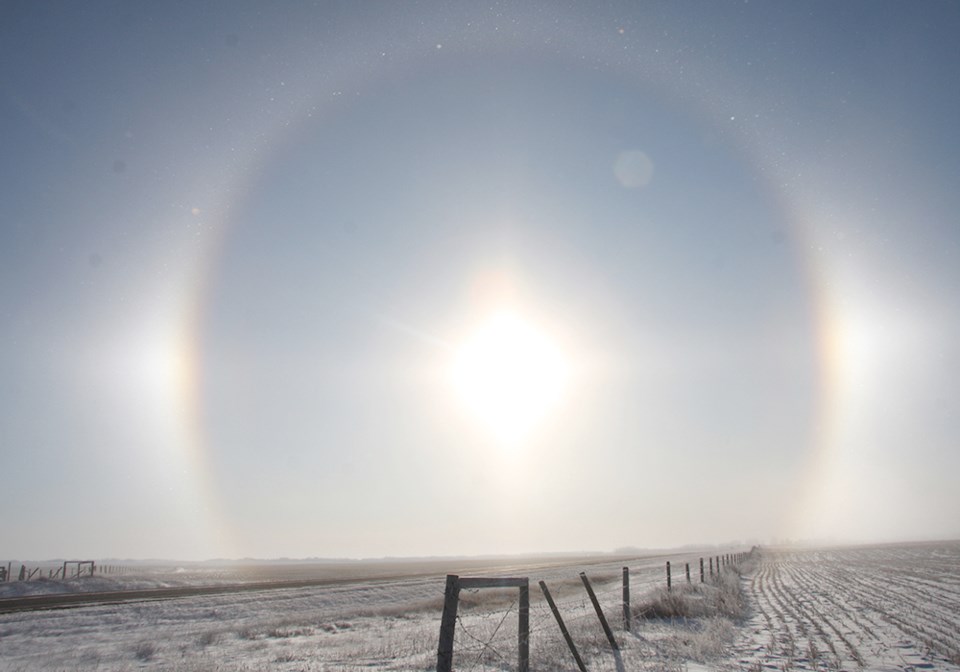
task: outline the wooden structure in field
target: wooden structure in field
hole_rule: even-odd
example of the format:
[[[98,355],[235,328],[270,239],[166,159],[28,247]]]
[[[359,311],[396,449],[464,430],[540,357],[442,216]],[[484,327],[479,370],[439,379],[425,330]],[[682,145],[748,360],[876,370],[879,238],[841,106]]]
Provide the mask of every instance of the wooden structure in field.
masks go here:
[[[90,577],[94,576],[96,570],[95,561],[90,560],[84,561],[75,560],[73,561],[64,561],[62,569],[62,575],[63,581],[71,577],[68,574],[68,566],[76,565],[76,572],[73,576],[78,578],[84,576],[87,569]]]
[[[518,672],[529,672],[529,581],[528,577],[518,578],[480,578],[462,578],[456,575],[447,575],[443,611],[441,622],[438,652],[437,672],[451,672],[453,663],[454,639],[460,589],[499,588],[519,588],[518,659]]]

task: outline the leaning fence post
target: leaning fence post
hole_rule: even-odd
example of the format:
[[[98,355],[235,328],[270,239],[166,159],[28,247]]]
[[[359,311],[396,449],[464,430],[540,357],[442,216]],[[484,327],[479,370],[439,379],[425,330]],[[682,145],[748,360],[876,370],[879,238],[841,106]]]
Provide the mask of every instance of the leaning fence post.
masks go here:
[[[628,567],[623,567],[622,570],[623,581],[622,590],[623,616],[624,630],[629,632],[631,628],[630,597],[629,588],[629,571]]]
[[[580,576],[597,614],[603,629],[611,645],[614,650],[619,650],[619,647],[600,606],[599,602],[585,573],[581,571]]]
[[[558,624],[562,634],[581,672],[587,672],[587,669],[564,623],[561,615],[547,587],[545,581],[541,580],[539,585]]]
[[[460,587],[458,575],[447,575],[444,596],[444,604],[441,622],[438,649],[437,672],[452,672],[454,637]]]

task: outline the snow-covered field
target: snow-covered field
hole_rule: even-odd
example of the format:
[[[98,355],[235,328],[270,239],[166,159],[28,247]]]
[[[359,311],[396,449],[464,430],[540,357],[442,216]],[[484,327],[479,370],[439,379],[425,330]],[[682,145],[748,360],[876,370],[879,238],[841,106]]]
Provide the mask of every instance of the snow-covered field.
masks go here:
[[[449,567],[460,574],[530,576],[531,670],[577,669],[536,581],[545,579],[590,670],[907,670],[932,669],[960,672],[960,543],[823,550],[765,551],[744,566],[743,579],[730,574],[728,583],[741,586],[747,606],[746,617],[738,622],[719,616],[672,621],[635,619],[631,633],[622,631],[621,565],[630,565],[632,602],[637,605],[664,584],[664,556],[630,560],[600,559],[510,567]],[[363,579],[335,585],[261,591],[0,615],[0,670],[356,670],[360,669],[429,670],[435,667],[444,586],[443,571],[424,573],[411,564],[402,576]],[[502,670],[517,667],[517,590],[463,591],[455,645],[455,669]],[[608,644],[578,575],[586,571],[622,648],[616,655]],[[675,587],[684,590],[683,563],[690,561],[694,582],[692,600],[707,597],[698,587],[697,555],[672,557]],[[165,583],[157,567],[146,577],[127,576],[113,580],[112,587]],[[171,569],[167,581],[195,585],[201,578]],[[260,581],[267,574],[261,569],[254,573]]]
[[[733,669],[822,670],[842,669],[893,670],[960,670],[960,542],[804,551],[764,552],[756,570],[748,578],[752,611],[735,645]]]
[[[345,670],[368,669],[423,670],[435,668],[445,580],[439,563],[395,564],[376,568],[374,573],[405,577],[363,579],[336,585],[188,597],[174,599],[0,615],[0,670],[64,669],[75,670],[181,669],[192,670]],[[570,615],[589,604],[578,574],[582,570],[595,579],[597,591],[613,617],[619,614],[621,559],[580,558],[561,562],[555,560],[509,566],[502,563],[459,561],[446,563],[447,570],[465,575],[531,576],[532,651],[535,656],[560,636],[535,581],[545,579]],[[458,666],[476,651],[484,653],[482,664],[501,655],[515,665],[517,624],[516,591],[463,592],[456,653]],[[154,568],[115,579],[99,577],[70,581],[72,589],[108,590],[201,585],[205,575],[194,570]],[[629,561],[638,592],[664,580],[662,558]],[[211,573],[216,582],[241,579],[262,580],[271,573],[263,569],[221,569]],[[307,577],[333,578],[327,566],[315,569],[282,567],[273,573],[280,581]],[[33,586],[5,584],[6,596],[55,592],[66,587],[46,580]],[[479,647],[473,637],[489,639],[491,626],[502,624],[489,646]],[[351,565],[346,571],[364,575],[370,569]],[[600,630],[594,615],[589,623]]]

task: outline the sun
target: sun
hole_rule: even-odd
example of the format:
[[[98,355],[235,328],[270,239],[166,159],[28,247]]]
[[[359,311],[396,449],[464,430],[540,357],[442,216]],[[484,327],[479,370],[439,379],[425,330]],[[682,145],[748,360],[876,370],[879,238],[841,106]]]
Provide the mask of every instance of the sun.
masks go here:
[[[564,355],[546,334],[532,323],[511,312],[504,312],[492,316],[456,350],[451,367],[451,378],[455,389],[467,408],[500,440],[507,443],[515,443],[525,437],[558,403],[562,397],[568,380],[569,368]]]

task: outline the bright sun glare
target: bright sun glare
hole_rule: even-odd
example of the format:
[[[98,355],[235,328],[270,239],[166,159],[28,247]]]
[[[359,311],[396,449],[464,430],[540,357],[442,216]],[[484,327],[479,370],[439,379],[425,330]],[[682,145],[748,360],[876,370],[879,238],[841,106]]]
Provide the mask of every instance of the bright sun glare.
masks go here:
[[[568,377],[568,365],[562,353],[543,331],[513,313],[501,313],[488,320],[456,351],[451,372],[454,385],[467,407],[503,442],[514,443],[523,438],[561,399]]]

